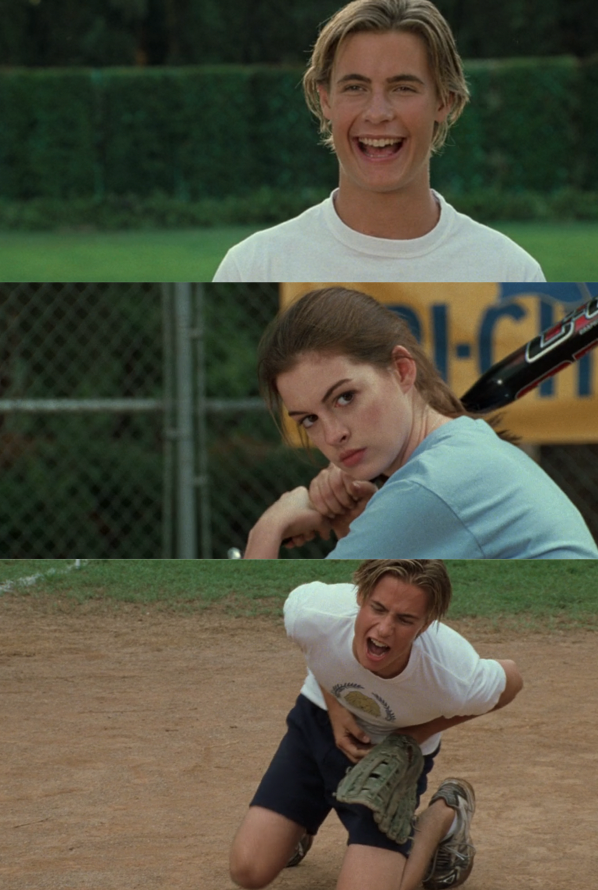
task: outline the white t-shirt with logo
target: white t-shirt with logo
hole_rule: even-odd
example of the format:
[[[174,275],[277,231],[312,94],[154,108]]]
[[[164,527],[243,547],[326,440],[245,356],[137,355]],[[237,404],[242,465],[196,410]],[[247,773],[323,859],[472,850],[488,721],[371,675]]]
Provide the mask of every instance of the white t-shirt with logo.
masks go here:
[[[414,641],[408,665],[398,676],[388,679],[381,678],[360,665],[353,653],[354,624],[359,609],[356,599],[357,588],[351,584],[327,584],[317,581],[302,585],[291,592],[284,605],[286,634],[303,650],[308,668],[308,674],[301,690],[302,694],[319,707],[326,709],[320,685],[356,716],[358,723],[374,742],[379,742],[390,733],[403,727],[421,724],[442,716],[446,717],[480,715],[492,710],[506,686],[505,672],[497,661],[481,658],[467,640],[443,623],[435,622]],[[439,745],[442,734],[436,734],[420,746],[424,754],[432,753]]]
[[[541,267],[526,251],[506,236],[458,212],[438,194],[434,194],[440,208],[440,217],[436,226],[423,237],[405,240],[385,239],[365,235],[347,226],[336,213],[333,192],[328,198],[289,221],[255,233],[229,250],[214,276],[214,282],[519,282],[540,282],[545,280]]]

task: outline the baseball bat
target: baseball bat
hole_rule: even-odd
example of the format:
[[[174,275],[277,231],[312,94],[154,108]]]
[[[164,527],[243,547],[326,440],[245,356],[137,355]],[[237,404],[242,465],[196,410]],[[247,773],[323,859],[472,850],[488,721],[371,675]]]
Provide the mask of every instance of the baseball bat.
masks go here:
[[[598,344],[598,295],[568,314],[561,320],[488,369],[460,399],[464,406],[469,412],[484,414],[501,408],[520,398],[544,381],[578,360]]]

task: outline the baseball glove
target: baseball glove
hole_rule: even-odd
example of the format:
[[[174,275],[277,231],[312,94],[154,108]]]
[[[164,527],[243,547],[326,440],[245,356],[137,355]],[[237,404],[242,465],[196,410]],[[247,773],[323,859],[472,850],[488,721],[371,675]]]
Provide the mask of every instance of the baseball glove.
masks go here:
[[[370,752],[349,770],[339,784],[335,796],[339,802],[365,805],[373,811],[374,818],[381,831],[396,843],[404,843],[410,836],[413,817],[417,803],[417,782],[425,763],[419,746],[410,736],[391,734],[382,742],[374,746]]]

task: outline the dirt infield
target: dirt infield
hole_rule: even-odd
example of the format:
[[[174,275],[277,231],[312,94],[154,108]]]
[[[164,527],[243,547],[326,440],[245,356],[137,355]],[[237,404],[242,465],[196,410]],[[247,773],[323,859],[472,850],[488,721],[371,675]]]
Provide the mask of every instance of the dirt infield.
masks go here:
[[[2,700],[0,790],[0,886],[6,890],[122,890],[162,888],[170,890],[228,890],[227,851],[233,833],[283,731],[285,716],[305,673],[301,655],[286,639],[280,621],[231,618],[216,613],[183,615],[139,608],[108,609],[97,605],[61,609],[49,603],[3,596],[0,600],[0,667]],[[479,852],[468,890],[572,890],[595,886],[598,815],[597,723],[598,649],[596,634],[586,633],[500,637],[471,622],[455,626],[470,638],[482,654],[515,658],[524,674],[527,687],[512,706],[447,733],[431,782],[431,789],[447,774],[463,775],[475,784],[479,804],[473,834]],[[285,873],[271,886],[288,890],[333,890],[343,851],[344,833],[332,815],[303,865]]]

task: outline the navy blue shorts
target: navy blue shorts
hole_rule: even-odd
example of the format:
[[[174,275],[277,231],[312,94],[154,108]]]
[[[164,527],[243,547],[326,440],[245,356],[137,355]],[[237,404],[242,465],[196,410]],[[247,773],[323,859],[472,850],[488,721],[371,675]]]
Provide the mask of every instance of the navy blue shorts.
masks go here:
[[[397,844],[382,832],[374,820],[372,811],[364,805],[339,803],[332,794],[352,763],[336,746],[328,714],[301,694],[287,718],[288,729],[250,805],[262,807],[284,816],[305,828],[309,834],[315,835],[330,811],[334,809],[348,832],[348,844],[360,844],[399,852],[407,856],[411,850],[412,838],[403,844]],[[427,776],[433,766],[437,752],[424,758],[424,768],[418,782],[417,793],[417,804],[427,788]]]

